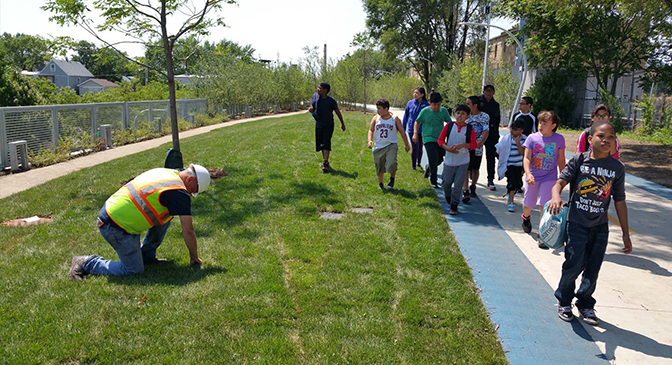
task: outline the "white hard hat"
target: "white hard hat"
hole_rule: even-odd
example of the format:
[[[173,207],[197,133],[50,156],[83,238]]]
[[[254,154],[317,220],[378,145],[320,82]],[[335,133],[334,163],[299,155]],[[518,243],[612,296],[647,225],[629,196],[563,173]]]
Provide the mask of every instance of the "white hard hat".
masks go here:
[[[198,189],[197,193],[191,194],[195,197],[200,193],[206,190],[210,184],[210,175],[207,169],[200,165],[190,164],[189,168],[191,169],[194,176],[196,177]]]

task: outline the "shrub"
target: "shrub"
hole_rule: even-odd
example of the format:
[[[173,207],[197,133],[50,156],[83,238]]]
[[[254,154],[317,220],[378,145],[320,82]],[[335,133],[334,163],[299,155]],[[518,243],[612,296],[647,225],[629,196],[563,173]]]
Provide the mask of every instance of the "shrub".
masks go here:
[[[534,99],[533,112],[538,113],[545,110],[555,111],[561,119],[561,123],[565,125],[570,125],[569,121],[573,121],[573,113],[576,103],[572,94],[567,90],[570,78],[569,74],[560,70],[553,70],[548,73],[538,77],[535,82],[526,94]]]

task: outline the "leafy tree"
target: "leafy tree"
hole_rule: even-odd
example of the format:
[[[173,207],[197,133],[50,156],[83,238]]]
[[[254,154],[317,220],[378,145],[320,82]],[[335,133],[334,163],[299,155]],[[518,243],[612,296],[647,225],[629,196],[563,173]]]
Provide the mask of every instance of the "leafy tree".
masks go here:
[[[386,53],[393,56],[417,58],[417,61],[412,61],[423,82],[428,86],[431,67],[438,71],[449,68],[449,59],[452,54],[457,54],[460,58],[464,57],[469,40],[475,36],[483,36],[474,32],[473,28],[459,26],[458,22],[469,21],[482,15],[481,11],[487,2],[483,0],[440,0],[428,1],[406,0],[363,0],[364,7],[367,14],[367,27],[372,36],[377,40],[381,42]]]
[[[0,60],[5,64],[11,65],[21,70],[35,70],[44,65],[46,61],[52,58],[49,42],[38,36],[33,36],[19,33],[12,35],[8,33],[4,33],[0,38]]]
[[[46,104],[46,100],[42,96],[37,88],[28,77],[21,75],[19,70],[8,65],[0,66],[0,106],[27,106],[39,104]]]
[[[530,65],[539,68],[560,68],[577,72],[583,76],[591,74],[597,78],[600,88],[607,90],[610,95],[615,95],[618,78],[635,69],[641,69],[648,64],[647,70],[657,77],[664,77],[672,71],[669,66],[672,47],[672,19],[670,8],[666,8],[666,3],[654,0],[501,0],[499,10],[505,15],[512,18],[525,18],[527,22],[523,31],[529,38],[526,48]]]
[[[174,73],[175,69],[174,63],[178,58],[175,53],[176,43],[183,37],[207,35],[210,27],[214,25],[223,25],[223,18],[210,18],[210,13],[221,10],[223,4],[232,4],[235,0],[203,0],[199,1],[181,0],[149,0],[145,1],[131,0],[93,0],[93,8],[101,12],[102,23],[96,24],[91,17],[91,9],[86,5],[91,1],[83,0],[48,0],[43,9],[50,11],[54,14],[50,19],[61,25],[78,25],[104,44],[122,54],[116,47],[119,43],[139,43],[146,46],[156,44],[160,40],[166,63],[160,68],[147,67],[162,75],[167,79],[169,90],[171,126],[174,150],[179,150],[179,137]],[[101,37],[98,32],[116,31],[136,40],[112,44]],[[180,16],[186,17],[185,21],[173,28],[169,20]],[[135,59],[128,59],[139,64]],[[177,29],[174,33],[170,29]]]
[[[116,51],[106,48],[101,49],[97,48],[95,44],[85,41],[81,41],[76,44],[75,49],[77,53],[72,58],[73,61],[77,61],[81,63],[95,76],[99,78],[104,78],[116,82],[121,82],[122,76],[130,74],[129,66],[130,62],[125,54],[120,54]]]
[[[527,92],[528,96],[532,97],[534,101],[533,110],[536,113],[546,110],[551,110],[556,112],[564,125],[573,118],[573,113],[576,103],[572,94],[567,89],[571,75],[568,72],[559,70],[551,70],[550,72],[536,78],[535,82]]]

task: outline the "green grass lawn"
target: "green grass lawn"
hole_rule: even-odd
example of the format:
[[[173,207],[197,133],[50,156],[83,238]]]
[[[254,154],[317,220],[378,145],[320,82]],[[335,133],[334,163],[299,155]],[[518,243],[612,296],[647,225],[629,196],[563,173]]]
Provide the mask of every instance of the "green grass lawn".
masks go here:
[[[157,254],[170,262],[148,267],[142,275],[127,277],[86,277],[83,282],[71,281],[67,273],[72,255],[97,254],[116,261],[117,255],[99,234],[94,222],[100,208],[121,183],[146,170],[162,166],[168,145],[71,174],[0,201],[0,221],[35,215],[51,215],[56,221],[40,226],[0,228],[0,364],[83,364],[98,363],[143,364],[242,364],[253,363],[278,364],[506,364],[505,356],[479,297],[469,269],[458,248],[435,195],[420,172],[410,171],[410,157],[400,149],[400,167],[394,192],[381,192],[377,186],[371,152],[365,147],[369,116],[346,112],[347,132],[334,132],[331,174],[320,172],[321,155],[314,151],[314,124],[309,114],[245,123],[180,141],[185,161],[228,170],[230,175],[214,182],[207,192],[191,200],[202,268],[190,267],[178,220],[174,222]],[[324,210],[345,213],[343,220],[329,221],[317,218]],[[374,207],[374,214],[351,213],[354,207]]]

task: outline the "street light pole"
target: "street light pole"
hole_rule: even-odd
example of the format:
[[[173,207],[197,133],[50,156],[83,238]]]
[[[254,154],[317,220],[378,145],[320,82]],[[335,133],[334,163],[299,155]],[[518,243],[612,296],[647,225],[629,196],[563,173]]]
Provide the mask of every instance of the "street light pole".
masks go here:
[[[487,16],[487,20],[486,27],[487,31],[485,45],[485,49],[484,64],[482,82],[482,86],[481,91],[485,88],[486,83],[487,67],[489,55],[489,51],[490,23],[491,16],[490,9],[490,5],[487,5],[485,9],[486,14]]]
[[[513,38],[520,50],[523,60],[523,66],[522,79],[519,88],[516,100],[514,102],[510,116],[509,125],[511,124],[517,105],[517,103],[520,99],[522,95],[522,91],[524,84],[526,80],[527,68],[527,60],[525,52],[523,47],[520,41],[509,31],[501,27],[494,25],[481,23],[465,22],[461,22],[457,25],[469,25],[482,26],[493,27],[499,29],[503,31]]]

